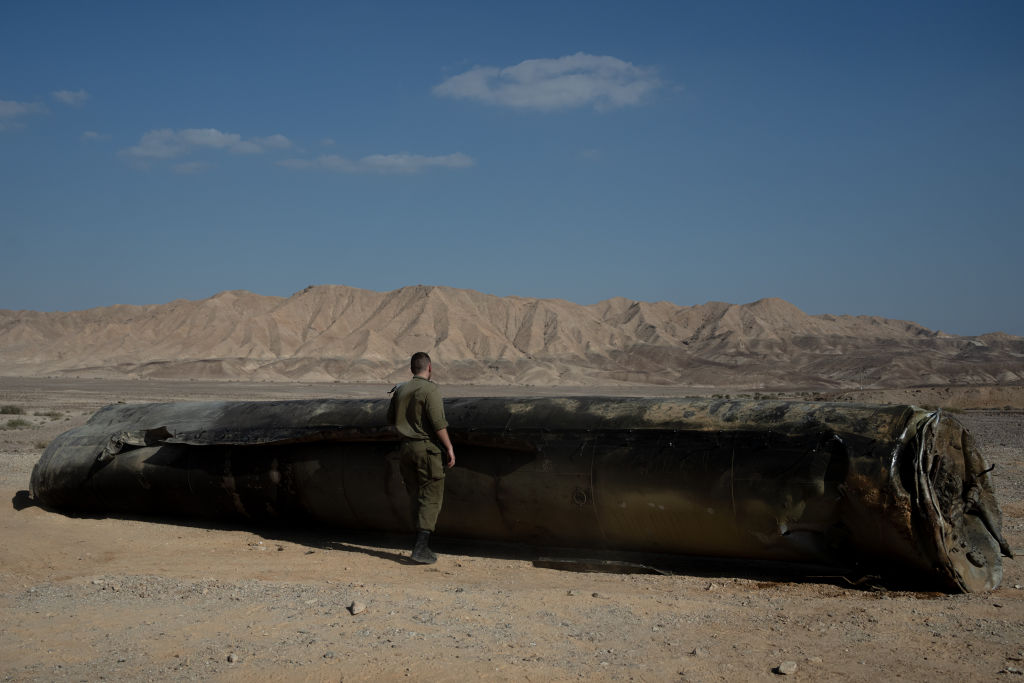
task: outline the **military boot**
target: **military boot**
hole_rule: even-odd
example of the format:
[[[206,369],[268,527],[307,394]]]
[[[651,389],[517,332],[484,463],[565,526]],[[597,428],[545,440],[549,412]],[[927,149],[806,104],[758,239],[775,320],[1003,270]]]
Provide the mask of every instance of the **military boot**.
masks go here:
[[[419,530],[414,548],[411,555],[411,559],[415,562],[422,564],[432,564],[436,562],[437,558],[435,554],[429,549],[428,544],[430,532],[425,530]]]

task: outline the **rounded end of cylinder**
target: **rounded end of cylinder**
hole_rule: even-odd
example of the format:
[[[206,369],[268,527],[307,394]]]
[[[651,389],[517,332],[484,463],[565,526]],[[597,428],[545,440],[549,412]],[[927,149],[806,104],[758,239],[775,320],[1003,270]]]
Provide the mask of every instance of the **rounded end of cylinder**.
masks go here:
[[[1009,548],[1001,534],[1001,512],[992,489],[988,466],[975,444],[972,436],[957,420],[940,412],[927,414],[918,425],[916,443],[907,444],[918,451],[912,459],[913,471],[904,473],[904,484],[915,499],[920,538],[929,551],[935,569],[944,582],[963,592],[979,592],[995,589],[1002,580],[1002,555],[1010,555]]]
[[[33,467],[29,484],[30,495],[37,504],[50,509],[83,509],[92,502],[92,494],[88,484],[89,474],[95,458],[84,454],[80,457],[69,457],[69,431],[59,436],[50,443]]]

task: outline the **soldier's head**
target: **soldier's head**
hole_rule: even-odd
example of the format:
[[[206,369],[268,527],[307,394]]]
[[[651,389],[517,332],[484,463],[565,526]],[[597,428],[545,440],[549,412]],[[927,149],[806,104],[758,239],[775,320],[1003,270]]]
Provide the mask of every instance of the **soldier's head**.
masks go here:
[[[412,355],[410,363],[410,368],[413,375],[420,376],[424,376],[429,380],[431,372],[431,360],[428,354],[424,352],[418,352]]]

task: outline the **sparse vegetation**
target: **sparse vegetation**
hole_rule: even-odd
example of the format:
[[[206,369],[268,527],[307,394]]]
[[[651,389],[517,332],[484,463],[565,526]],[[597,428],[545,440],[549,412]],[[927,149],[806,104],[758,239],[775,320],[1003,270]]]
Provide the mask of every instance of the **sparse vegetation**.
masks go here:
[[[54,420],[64,417],[63,413],[59,411],[46,411],[44,412],[35,412],[34,415],[40,417],[48,417]]]
[[[31,426],[30,422],[24,419],[16,418],[7,421],[5,428],[9,430],[18,429]]]
[[[20,407],[15,405],[5,405],[0,407],[0,414],[7,415],[20,415],[24,414],[24,410]]]
[[[37,441],[34,445],[37,449],[41,450],[45,450],[48,445],[48,442],[42,441]]]

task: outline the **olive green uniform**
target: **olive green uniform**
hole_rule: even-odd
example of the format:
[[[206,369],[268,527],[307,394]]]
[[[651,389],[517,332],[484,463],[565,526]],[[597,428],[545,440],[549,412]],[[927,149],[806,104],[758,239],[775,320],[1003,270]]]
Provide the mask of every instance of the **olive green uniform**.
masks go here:
[[[388,422],[396,427],[403,439],[400,451],[400,471],[412,503],[412,521],[416,529],[433,532],[442,505],[445,473],[443,462],[444,451],[436,434],[440,430],[448,427],[439,390],[435,383],[420,377],[414,377],[396,388],[390,402],[388,413]]]

